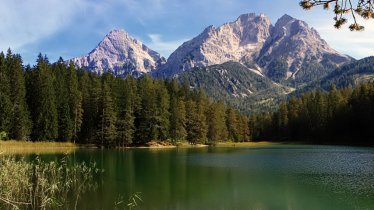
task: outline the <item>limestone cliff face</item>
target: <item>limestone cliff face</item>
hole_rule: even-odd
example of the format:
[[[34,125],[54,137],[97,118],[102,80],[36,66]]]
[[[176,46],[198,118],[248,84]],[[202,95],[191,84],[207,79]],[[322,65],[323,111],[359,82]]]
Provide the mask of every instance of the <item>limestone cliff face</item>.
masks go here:
[[[223,63],[229,61],[237,61],[254,60],[258,55],[265,42],[270,35],[271,24],[269,18],[263,14],[256,16],[254,13],[242,15],[235,21],[223,25],[217,28],[213,26],[208,27],[199,35],[191,40],[184,43],[174,52],[170,56],[167,63],[161,69],[165,75],[172,75],[179,72],[191,69],[193,67],[200,67]]]
[[[288,67],[287,78],[292,76],[293,78],[303,67],[303,65],[313,61],[318,63],[325,62],[329,62],[336,65],[336,67],[351,60],[351,58],[345,55],[339,53],[333,49],[323,40],[315,29],[311,28],[305,22],[293,18],[288,15],[285,15],[280,18],[272,29],[271,34],[265,43],[256,61],[265,71],[269,70],[269,64],[275,60],[281,60],[286,61]]]
[[[349,56],[343,55],[333,49],[323,40],[315,29],[311,28],[304,22],[287,15],[282,16],[273,27],[269,18],[263,14],[258,15],[252,13],[239,16],[235,21],[224,24],[219,27],[209,26],[200,34],[191,40],[184,43],[171,54],[167,61],[158,53],[150,49],[139,41],[133,38],[126,32],[122,30],[112,30],[95,49],[85,56],[71,59],[78,67],[83,67],[90,71],[96,72],[100,74],[104,72],[111,72],[116,76],[125,76],[130,74],[136,76],[146,73],[150,73],[155,76],[171,77],[195,67],[203,67],[220,64],[231,61],[240,62],[259,74],[270,78],[277,82],[285,81],[292,78],[302,83],[306,83],[317,77],[315,75],[325,75],[331,70],[352,60]]]
[[[191,40],[186,42],[173,53],[169,57],[166,64],[156,71],[156,75],[164,77],[169,77],[195,67],[202,67],[224,63],[230,61],[239,62],[250,66],[249,67],[277,81],[293,78],[298,74],[300,70],[304,70],[298,77],[304,77],[315,78],[311,72],[310,62],[322,69],[328,68],[332,69],[352,60],[349,56],[343,55],[333,49],[323,40],[315,29],[309,27],[305,22],[296,19],[286,14],[278,20],[274,27],[266,15],[244,14],[239,17],[236,21],[225,24],[217,28],[211,26],[207,28],[199,35]],[[307,82],[311,79],[301,79]],[[316,74],[322,74],[319,70]]]
[[[131,37],[128,33],[123,30],[114,30],[104,37],[104,38],[95,49],[91,51],[88,55],[71,59],[78,67],[83,67],[90,71],[99,73],[110,72],[117,76],[125,76],[131,74],[136,76],[153,71],[165,62],[165,59],[158,53],[150,49],[139,41]]]

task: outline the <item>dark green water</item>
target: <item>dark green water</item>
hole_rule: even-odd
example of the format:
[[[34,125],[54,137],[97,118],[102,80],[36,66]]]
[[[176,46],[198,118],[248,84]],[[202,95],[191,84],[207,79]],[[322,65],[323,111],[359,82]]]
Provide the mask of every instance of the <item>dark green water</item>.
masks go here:
[[[121,196],[126,198],[135,192],[141,192],[143,201],[138,209],[167,210],[174,210],[196,209],[213,210],[226,209],[230,210],[241,209],[298,209],[302,210],[315,209],[337,210],[352,209],[374,209],[374,149],[368,148],[329,146],[274,145],[254,148],[209,148],[153,150],[143,149],[113,150],[81,150],[71,155],[73,160],[78,162],[94,160],[105,172],[97,178],[100,187],[93,193],[87,193],[82,199],[78,209],[113,209],[114,202]]]

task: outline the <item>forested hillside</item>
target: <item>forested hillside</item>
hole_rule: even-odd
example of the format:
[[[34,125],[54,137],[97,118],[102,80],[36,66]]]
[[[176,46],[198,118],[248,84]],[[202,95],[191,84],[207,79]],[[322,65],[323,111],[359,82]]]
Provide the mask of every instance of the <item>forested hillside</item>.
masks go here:
[[[374,114],[374,83],[365,83],[354,88],[348,87],[337,90],[335,86],[332,86],[330,91],[324,92],[319,90],[302,94],[300,97],[294,97],[287,102],[279,105],[278,111],[271,113],[264,113],[256,116],[252,116],[250,120],[250,126],[253,131],[253,139],[264,139],[278,141],[317,143],[342,144],[359,145],[374,146],[373,136]]]
[[[9,50],[6,55],[0,52],[0,130],[4,139],[43,141],[72,141],[84,144],[89,143],[107,146],[126,146],[132,144],[143,144],[153,140],[187,140],[192,143],[212,143],[223,140],[248,141],[250,136],[247,117],[219,102],[215,102],[207,97],[203,89],[191,91],[189,84],[179,85],[176,80],[166,81],[153,79],[145,76],[137,80],[129,76],[124,79],[115,77],[111,74],[104,74],[100,76],[95,73],[89,73],[83,69],[77,70],[73,64],[66,66],[62,59],[53,64],[49,63],[48,59],[40,54],[34,67],[22,67],[22,58]]]
[[[207,95],[217,100],[222,100],[226,103],[238,109],[243,113],[249,114],[263,110],[268,110],[276,106],[280,98],[288,92],[292,90],[292,88],[280,85],[274,82],[266,77],[261,75],[254,70],[237,62],[227,62],[223,64],[200,68],[194,68],[188,71],[178,74],[177,79],[181,82],[188,81],[193,88],[202,88],[207,91]]]
[[[334,84],[338,89],[350,86],[354,87],[357,85],[369,82],[374,82],[374,57],[372,56],[355,61],[336,69],[326,76],[319,80],[316,80],[305,87],[298,90],[292,95],[295,95],[316,89],[316,88],[320,88],[327,91]]]

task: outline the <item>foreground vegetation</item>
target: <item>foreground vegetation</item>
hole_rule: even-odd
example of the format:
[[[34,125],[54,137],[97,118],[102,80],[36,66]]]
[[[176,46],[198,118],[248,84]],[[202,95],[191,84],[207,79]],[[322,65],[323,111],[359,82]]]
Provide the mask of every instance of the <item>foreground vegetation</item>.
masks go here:
[[[84,163],[76,164],[69,163],[69,159],[65,158],[59,161],[45,162],[37,157],[32,161],[28,161],[24,159],[18,159],[8,156],[0,156],[0,209],[77,209],[78,202],[82,194],[89,190],[93,190],[98,186],[94,181],[94,175],[100,172],[94,163],[88,164]]]
[[[326,92],[316,91],[303,94],[299,97],[294,97],[287,102],[280,104],[278,111],[271,113],[264,113],[251,118],[251,126],[255,132],[253,134],[254,139],[266,139],[278,141],[297,141],[311,143],[345,144],[358,145],[374,146],[373,136],[374,114],[374,83],[366,83],[353,89],[349,87],[338,90],[333,85],[330,91]]]

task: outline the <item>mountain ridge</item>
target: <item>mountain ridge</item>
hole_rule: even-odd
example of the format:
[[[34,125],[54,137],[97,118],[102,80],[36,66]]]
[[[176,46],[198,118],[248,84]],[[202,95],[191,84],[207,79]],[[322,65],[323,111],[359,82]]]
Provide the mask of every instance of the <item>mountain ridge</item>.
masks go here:
[[[88,70],[97,72],[99,74],[110,72],[117,76],[123,76],[132,75],[136,77],[154,70],[164,63],[167,60],[161,56],[158,52],[152,50],[145,45],[143,43],[132,37],[125,31],[120,29],[114,29],[108,33],[100,43],[88,55],[71,59],[66,62],[72,61],[76,66],[81,68],[83,67]]]
[[[67,62],[73,61],[78,67],[99,73],[111,72],[116,76],[134,75],[139,76],[147,72],[156,77],[168,78],[183,71],[187,71],[195,67],[203,67],[220,64],[231,61],[250,64],[254,70],[276,82],[291,85],[290,80],[301,85],[309,82],[315,77],[327,75],[333,69],[354,59],[350,57],[339,53],[333,49],[323,40],[315,29],[311,28],[304,21],[298,20],[286,14],[279,18],[274,26],[265,14],[246,13],[241,15],[234,21],[225,23],[217,27],[212,25],[207,27],[199,34],[190,40],[185,42],[172,53],[167,60],[158,53],[129,35],[126,31],[116,29],[111,31],[88,55],[71,59]],[[313,72],[313,68],[321,69],[318,73]],[[312,66],[309,65],[314,62]]]

